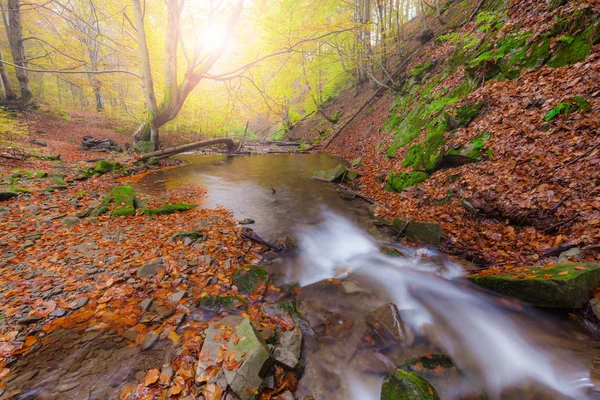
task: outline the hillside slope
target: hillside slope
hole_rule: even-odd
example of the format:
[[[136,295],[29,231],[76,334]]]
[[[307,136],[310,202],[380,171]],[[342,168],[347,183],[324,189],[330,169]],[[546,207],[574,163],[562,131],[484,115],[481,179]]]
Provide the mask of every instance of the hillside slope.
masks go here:
[[[445,231],[445,250],[490,268],[488,274],[499,268],[517,268],[554,262],[557,253],[547,256],[549,250],[559,246],[578,246],[583,253],[573,259],[600,260],[600,1],[560,1],[515,0],[507,2],[488,0],[479,3],[457,0],[447,6],[440,25],[432,16],[428,25],[434,31],[433,39],[421,46],[418,31],[400,52],[400,57],[410,57],[408,68],[399,72],[401,88],[397,93],[386,92],[345,127],[324,151],[349,160],[362,155],[360,190],[378,201],[377,214],[388,219],[401,218],[436,221]],[[369,92],[352,98],[348,92],[343,99],[346,110],[357,109],[369,96]],[[316,121],[311,126],[294,129],[296,136],[315,137]]]

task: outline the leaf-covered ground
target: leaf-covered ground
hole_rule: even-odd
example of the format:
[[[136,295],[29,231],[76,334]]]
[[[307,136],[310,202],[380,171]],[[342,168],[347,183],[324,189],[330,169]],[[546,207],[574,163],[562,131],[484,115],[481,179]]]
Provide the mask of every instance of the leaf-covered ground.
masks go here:
[[[42,382],[36,390],[46,390],[42,379],[10,384],[33,370],[27,360],[35,364],[36,354],[46,354],[42,357],[65,357],[64,362],[73,362],[79,347],[89,342],[100,346],[94,354],[114,351],[114,363],[107,354],[106,371],[95,379],[101,379],[127,356],[121,350],[160,338],[160,343],[168,341],[175,355],[169,362],[173,370],[170,376],[153,377],[164,362],[161,351],[154,356],[130,355],[141,363],[142,374],[125,372],[127,379],[109,387],[112,392],[94,392],[93,396],[115,396],[121,394],[122,398],[154,398],[168,392],[176,398],[214,389],[211,385],[200,387],[193,383],[194,369],[202,342],[201,334],[214,316],[197,309],[198,300],[206,296],[238,295],[248,303],[246,308],[239,302],[240,311],[260,327],[272,327],[278,323],[290,330],[290,322],[270,319],[259,311],[263,296],[255,293],[241,294],[230,280],[234,272],[245,265],[257,263],[264,248],[240,236],[241,228],[226,209],[202,209],[203,188],[192,186],[166,193],[160,198],[138,195],[148,208],[177,203],[198,204],[198,208],[166,215],[146,216],[138,210],[136,216],[118,217],[105,214],[98,217],[76,218],[80,213],[97,204],[113,187],[135,181],[137,177],[119,177],[115,172],[77,182],[81,168],[88,168],[94,164],[71,162],[108,155],[80,151],[63,136],[52,139],[51,147],[41,150],[50,153],[65,149],[65,161],[47,161],[31,158],[22,161],[2,160],[0,175],[4,177],[28,171],[45,171],[49,177],[18,178],[15,184],[31,192],[0,203],[0,394],[9,388],[8,397]],[[70,395],[96,386],[85,386],[85,379],[79,380],[80,387],[70,387],[71,383],[58,384],[62,376],[52,378],[54,394],[69,390]],[[64,190],[44,191],[52,182],[58,175],[68,187]],[[197,231],[199,238],[174,238],[175,233]],[[149,274],[139,274],[140,267],[154,264]],[[63,135],[77,126],[65,122]],[[117,157],[130,167],[135,168],[123,155]],[[44,130],[55,122],[42,119]],[[269,293],[277,293],[278,289],[269,286]],[[67,368],[67,378],[74,373]]]

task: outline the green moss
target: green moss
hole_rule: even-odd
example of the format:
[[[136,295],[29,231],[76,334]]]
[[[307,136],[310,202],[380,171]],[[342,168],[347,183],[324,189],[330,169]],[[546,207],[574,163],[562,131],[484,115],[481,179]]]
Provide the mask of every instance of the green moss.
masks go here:
[[[394,192],[401,192],[405,189],[412,186],[416,185],[426,180],[429,176],[429,174],[422,172],[414,172],[406,173],[400,172],[395,174],[391,172],[388,176],[388,181],[386,185],[386,190]]]
[[[152,152],[155,150],[155,146],[153,142],[144,140],[143,140],[136,142],[134,146],[134,150],[136,153],[143,154]]]
[[[198,303],[198,306],[204,310],[217,314],[224,312],[229,312],[235,310],[236,308],[245,306],[248,303],[240,297],[236,296],[212,296],[208,295],[201,298]]]
[[[401,369],[397,369],[385,378],[382,388],[380,400],[439,400],[439,395],[433,386],[426,380],[415,373],[405,371]]]
[[[158,209],[143,209],[143,213],[148,216],[160,215],[171,214],[173,213],[187,211],[196,207],[198,205],[180,204],[167,204],[162,207]]]
[[[428,71],[434,64],[433,62],[429,61],[425,62],[425,63],[418,65],[411,70],[411,75],[414,77],[418,77],[422,75],[423,73]]]
[[[476,104],[465,104],[459,108],[456,112],[456,119],[459,126],[464,127],[468,126],[470,122],[472,122],[478,115],[480,111],[483,106],[480,102]]]
[[[591,30],[587,29],[584,33],[576,36],[569,42],[565,41],[561,42],[561,45],[548,62],[547,65],[553,68],[558,68],[568,66],[583,60],[590,54],[591,48],[591,42],[590,40]]]
[[[242,294],[249,294],[262,288],[266,289],[268,279],[268,275],[265,269],[259,266],[249,265],[236,271],[232,278],[232,282]]]
[[[532,268],[526,273],[517,276],[507,275],[477,276],[469,278],[476,284],[504,295],[516,298],[536,306],[556,308],[579,308],[586,303],[592,291],[600,284],[600,264],[565,263],[552,266],[548,268]]]
[[[415,144],[408,148],[406,153],[405,158],[402,163],[403,167],[413,167],[419,165],[422,156],[423,150],[423,146],[420,144]]]
[[[31,193],[31,191],[25,188],[21,187],[14,186],[10,186],[8,187],[9,191],[16,193]]]
[[[345,175],[347,171],[347,167],[342,164],[338,164],[337,166],[329,170],[325,170],[315,171],[313,175],[314,179],[320,180],[328,182],[341,181],[345,179]]]
[[[109,172],[117,171],[121,171],[126,172],[126,167],[122,164],[115,161],[105,160],[101,160],[96,163],[95,167],[88,172],[88,175],[95,175],[97,176],[105,174]]]
[[[399,140],[395,140],[388,148],[386,151],[386,156],[389,158],[394,158],[396,154],[396,153],[401,146],[401,142]]]
[[[113,188],[106,198],[103,201],[103,203],[110,203],[114,204],[112,214],[116,216],[128,216],[135,215],[135,207],[134,203],[135,199],[135,192],[131,186],[120,186]]]
[[[37,178],[44,178],[48,177],[48,172],[38,171],[33,175]]]

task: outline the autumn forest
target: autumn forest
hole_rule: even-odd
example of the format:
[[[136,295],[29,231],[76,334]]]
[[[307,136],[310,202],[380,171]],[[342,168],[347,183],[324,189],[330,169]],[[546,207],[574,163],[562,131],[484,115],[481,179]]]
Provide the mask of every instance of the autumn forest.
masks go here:
[[[367,400],[513,399],[597,399],[600,386],[600,2],[590,0],[1,0],[0,49],[0,399]]]

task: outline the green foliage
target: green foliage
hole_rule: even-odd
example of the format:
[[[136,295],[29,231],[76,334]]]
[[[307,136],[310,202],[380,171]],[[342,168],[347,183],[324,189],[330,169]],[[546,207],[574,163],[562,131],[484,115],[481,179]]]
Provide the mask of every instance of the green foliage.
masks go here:
[[[436,38],[435,40],[437,43],[441,43],[448,42],[454,43],[458,41],[460,37],[460,34],[456,32],[449,32],[451,33],[441,35]]]
[[[570,113],[580,111],[587,112],[591,111],[591,106],[583,97],[579,96],[575,96],[570,100],[558,103],[556,107],[552,109],[545,115],[544,120],[548,122],[559,115],[569,115]]]
[[[416,185],[426,180],[430,176],[426,173],[422,172],[414,172],[406,173],[400,172],[396,174],[390,172],[388,176],[388,180],[385,188],[389,191],[394,192],[401,192],[405,189],[412,186]]]

